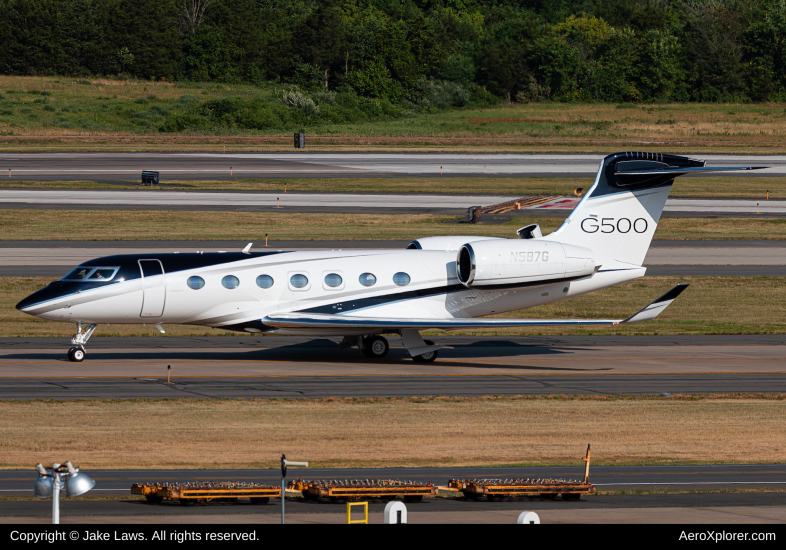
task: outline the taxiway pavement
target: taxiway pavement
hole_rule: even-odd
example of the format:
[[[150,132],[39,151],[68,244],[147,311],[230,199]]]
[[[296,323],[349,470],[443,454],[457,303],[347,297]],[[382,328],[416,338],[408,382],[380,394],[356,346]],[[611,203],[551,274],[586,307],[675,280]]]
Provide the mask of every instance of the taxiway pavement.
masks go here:
[[[741,247],[683,247],[674,248],[658,247],[649,249],[644,262],[644,266],[661,265],[755,265],[786,266],[786,246],[780,247],[755,248]],[[71,247],[65,242],[63,246],[53,247],[7,248],[0,242],[0,266],[73,266],[90,259],[118,254],[139,254],[178,251],[182,253],[219,250],[216,246],[204,247],[187,246],[164,250],[159,247],[119,248],[111,244],[105,248],[91,247],[87,248]],[[322,246],[318,241],[302,247],[286,247],[291,250],[332,250],[328,247]],[[393,248],[383,241],[376,246],[372,244],[369,248]],[[238,244],[234,242],[229,250],[238,250]],[[403,250],[406,246],[395,247]],[[284,249],[276,246],[275,250]]]
[[[654,241],[645,259],[649,276],[786,276],[786,241]],[[177,251],[182,252],[238,250],[246,244],[238,241],[7,241],[0,244],[0,277],[61,277],[64,273],[64,269],[90,259],[117,254],[139,254]],[[404,249],[409,241],[276,241],[266,248],[297,250],[379,248]],[[257,244],[257,250],[265,247]]]
[[[408,523],[449,523],[465,526],[471,524],[515,524],[517,516],[524,510],[536,510],[542,523],[563,524],[589,523],[722,524],[783,523],[786,519],[786,508],[782,493],[757,493],[681,495],[624,495],[584,497],[578,502],[551,501],[536,499],[512,499],[495,502],[437,498],[414,504],[408,504]],[[216,504],[186,508],[177,503],[150,505],[141,500],[86,500],[77,498],[61,505],[61,524],[140,523],[173,524],[235,523],[272,524],[280,522],[280,501],[276,499],[258,507],[242,500],[235,504]],[[288,499],[286,504],[288,524],[346,524],[346,505]],[[50,523],[51,508],[47,501],[0,501],[0,523]],[[369,505],[369,523],[383,523],[382,514],[386,503],[372,500]]]
[[[339,349],[337,340],[272,337],[173,338],[92,338],[84,363],[69,363],[66,358],[67,339],[0,339],[0,399],[186,397],[209,398],[320,398],[332,396],[367,397],[437,395],[479,396],[484,395],[608,394],[613,395],[748,392],[755,393],[786,392],[786,348],[783,335],[705,337],[577,337],[533,338],[511,337],[441,337],[439,343],[446,346],[434,364],[414,364],[396,338],[391,338],[391,353],[382,361],[370,361],[355,349]],[[171,366],[171,384],[167,384],[167,366]]]
[[[142,209],[199,211],[208,210],[257,211],[288,213],[303,212],[342,213],[392,213],[396,212],[462,214],[471,206],[491,206],[515,200],[523,197],[513,195],[392,194],[330,193],[280,193],[177,191],[157,189],[121,190],[73,190],[9,189],[0,189],[0,204],[2,208],[97,209]],[[665,203],[664,214],[672,216],[744,216],[781,217],[786,216],[786,201],[782,200],[671,198]],[[520,208],[512,212],[519,215],[566,216],[577,205],[578,198],[555,197],[549,201]]]

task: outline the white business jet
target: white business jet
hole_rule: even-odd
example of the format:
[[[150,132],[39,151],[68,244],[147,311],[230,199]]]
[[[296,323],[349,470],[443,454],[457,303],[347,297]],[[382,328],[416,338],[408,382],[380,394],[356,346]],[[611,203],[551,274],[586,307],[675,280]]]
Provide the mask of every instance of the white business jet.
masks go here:
[[[704,167],[706,162],[669,154],[628,152],[609,155],[602,161],[593,185],[559,229],[544,237],[536,223],[518,230],[519,240],[474,236],[428,237],[415,240],[404,250],[296,251],[252,252],[250,244],[240,253],[178,253],[108,256],[83,263],[55,282],[22,300],[16,307],[23,312],[44,319],[78,324],[67,358],[76,362],[84,360],[86,344],[98,324],[156,324],[160,331],[163,323],[198,325],[243,332],[345,337],[342,346],[358,346],[368,358],[383,358],[389,351],[388,341],[380,334],[398,334],[413,361],[433,362],[440,346],[420,336],[421,330],[569,325],[614,325],[655,319],[688,285],[680,284],[626,319],[506,319],[487,316],[555,302],[641,277],[647,272],[642,265],[675,177],[698,172],[748,170],[758,167]]]

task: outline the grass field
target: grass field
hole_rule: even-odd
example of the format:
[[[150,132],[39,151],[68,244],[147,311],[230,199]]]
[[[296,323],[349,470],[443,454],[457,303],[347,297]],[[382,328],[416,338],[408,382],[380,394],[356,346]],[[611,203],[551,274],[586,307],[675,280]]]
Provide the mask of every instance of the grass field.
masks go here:
[[[312,467],[377,467],[532,465],[575,465],[577,477],[583,471],[581,458],[591,442],[594,464],[774,463],[783,461],[783,442],[786,435],[786,395],[627,398],[603,397],[424,398],[285,400],[105,400],[0,402],[0,468],[29,468],[31,464],[63,461],[63,454],[86,470],[102,468],[276,468],[281,452],[309,461]],[[69,427],[53,439],[50,426],[52,418],[68,418]]]
[[[14,209],[0,210],[0,240],[49,240],[55,238],[62,240],[233,240],[263,243],[265,234],[269,234],[269,246],[276,247],[276,241],[367,240],[407,240],[436,235],[473,235],[513,238],[518,228],[531,223],[539,223],[544,234],[552,232],[564,222],[559,217],[517,216],[502,224],[478,224],[450,223],[464,218],[423,214],[323,214],[288,213],[284,207],[281,212],[213,212],[118,210],[62,210]],[[757,218],[663,218],[659,224],[654,239],[669,240],[738,239],[786,239],[786,218]]]
[[[654,321],[636,324],[604,327],[535,327],[527,329],[496,329],[453,331],[449,334],[512,335],[599,334],[731,334],[786,333],[786,284],[784,278],[768,277],[747,278],[727,277],[647,277],[560,302],[505,314],[500,316],[518,318],[624,318],[650,302],[679,282],[685,282],[691,285],[678,300]],[[50,282],[48,278],[0,278],[0,337],[73,336],[74,325],[33,318],[18,311],[13,307],[19,300]],[[148,336],[159,335],[154,326],[129,325],[100,325],[96,336]],[[195,326],[166,325],[167,336],[202,335],[244,335]],[[433,330],[430,334],[448,334]]]
[[[564,152],[609,152],[615,150],[640,150],[682,152],[780,153],[786,150],[786,111],[782,104],[679,104],[633,105],[544,103],[500,106],[494,108],[405,115],[384,121],[355,124],[318,124],[306,128],[309,150],[442,150]],[[217,98],[236,97],[245,100],[272,98],[277,93],[268,86],[181,83],[67,78],[0,76],[0,151],[127,150],[219,150],[224,144],[233,150],[291,150],[291,133],[300,129],[245,131],[224,128],[209,135],[190,133],[165,134],[159,130],[170,114],[188,110],[190,105]]]
[[[387,192],[404,193],[502,194],[521,195],[574,195],[575,188],[581,188],[586,192],[594,181],[590,178],[565,178],[449,177],[397,178],[302,178],[186,181],[164,181],[160,189],[193,190],[252,191],[283,193],[286,185],[286,192],[305,192],[320,193],[324,192],[377,193]],[[710,178],[677,178],[670,197],[756,198],[786,199],[786,178],[780,177],[714,177]],[[142,188],[139,182],[130,182],[126,185],[99,183],[88,181],[4,181],[0,178],[0,188],[67,189],[135,189],[141,192],[156,193],[159,189]]]

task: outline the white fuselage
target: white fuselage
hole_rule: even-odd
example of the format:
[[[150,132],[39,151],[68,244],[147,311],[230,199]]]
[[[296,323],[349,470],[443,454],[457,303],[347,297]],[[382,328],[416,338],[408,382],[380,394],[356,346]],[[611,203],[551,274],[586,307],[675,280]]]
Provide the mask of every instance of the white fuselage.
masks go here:
[[[150,257],[162,262],[164,273],[132,278],[121,277],[122,270],[110,281],[91,287],[90,281],[75,283],[61,282],[63,288],[19,308],[27,313],[50,320],[92,324],[187,324],[254,332],[314,334],[313,328],[269,329],[259,322],[270,314],[305,311],[361,317],[440,319],[470,318],[513,311],[565,299],[642,276],[645,268],[595,273],[576,280],[547,280],[513,288],[466,288],[456,277],[456,251],[379,249],[375,250],[281,252],[263,256],[214,253],[201,254],[208,264],[182,269],[195,254],[158,254]],[[129,266],[126,271],[147,260],[143,256],[107,256],[87,263],[96,266],[114,267],[119,263]],[[360,335],[380,332],[372,329],[319,329],[318,334]],[[264,289],[256,281],[265,274],[273,284]],[[369,281],[368,273],[374,276],[376,282],[370,286],[361,285],[360,276]],[[200,289],[188,284],[190,278],[199,278],[204,282]],[[303,275],[309,282],[298,289],[292,284],[302,280]]]

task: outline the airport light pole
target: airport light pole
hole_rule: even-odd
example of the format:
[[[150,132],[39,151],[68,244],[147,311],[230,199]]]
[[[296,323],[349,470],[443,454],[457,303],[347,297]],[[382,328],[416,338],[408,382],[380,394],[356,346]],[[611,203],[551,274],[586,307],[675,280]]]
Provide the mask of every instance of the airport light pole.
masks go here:
[[[34,496],[41,499],[52,498],[52,524],[60,524],[60,518],[59,501],[61,489],[65,489],[67,496],[72,497],[80,496],[93,488],[96,483],[91,478],[74,467],[68,460],[64,465],[55,462],[50,470],[45,468],[40,463],[36,464],[36,469],[39,475],[34,484]]]
[[[282,454],[281,461],[281,524],[285,524],[285,502],[286,480],[287,467],[290,466],[308,468],[308,462],[296,462],[287,460],[284,454]]]

